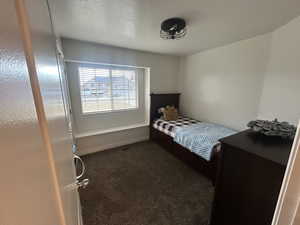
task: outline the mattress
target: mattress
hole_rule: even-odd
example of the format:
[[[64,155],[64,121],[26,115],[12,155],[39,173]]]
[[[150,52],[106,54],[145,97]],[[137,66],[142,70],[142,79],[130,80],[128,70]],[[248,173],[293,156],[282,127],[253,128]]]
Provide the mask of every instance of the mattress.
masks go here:
[[[154,121],[153,126],[156,129],[174,138],[176,129],[180,127],[185,127],[198,123],[200,123],[200,121],[195,120],[188,117],[183,116],[179,116],[177,120],[167,121],[161,118]]]

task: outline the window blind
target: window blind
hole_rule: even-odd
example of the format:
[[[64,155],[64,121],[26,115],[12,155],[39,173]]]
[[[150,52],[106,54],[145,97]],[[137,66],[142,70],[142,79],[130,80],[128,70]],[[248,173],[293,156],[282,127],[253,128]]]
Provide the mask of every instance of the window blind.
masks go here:
[[[79,66],[78,68],[80,87],[81,104],[82,108],[82,113],[90,113],[103,112],[123,110],[132,109],[138,108],[137,77],[136,70],[132,69],[115,67],[83,66]]]

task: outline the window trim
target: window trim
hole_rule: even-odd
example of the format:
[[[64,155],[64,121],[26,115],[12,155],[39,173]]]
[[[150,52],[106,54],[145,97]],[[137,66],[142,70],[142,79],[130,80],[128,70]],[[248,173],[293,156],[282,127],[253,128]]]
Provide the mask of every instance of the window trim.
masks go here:
[[[103,64],[99,63],[95,64],[89,63],[78,63],[77,72],[78,80],[77,84],[78,84],[79,91],[80,107],[80,114],[82,117],[103,114],[101,115],[106,114],[117,113],[122,112],[135,111],[139,110],[140,106],[139,97],[139,84],[140,80],[139,78],[138,71],[139,67],[129,66],[124,66],[108,64]],[[100,111],[88,112],[83,112],[82,100],[81,95],[80,77],[79,68],[81,67],[85,67],[89,68],[90,67],[95,68],[108,69],[109,71],[110,80],[112,80],[112,70],[115,69],[135,71],[135,83],[136,107],[134,108],[121,109],[111,110]],[[112,84],[110,90],[112,91]],[[112,102],[113,104],[113,98],[112,100],[111,98]]]

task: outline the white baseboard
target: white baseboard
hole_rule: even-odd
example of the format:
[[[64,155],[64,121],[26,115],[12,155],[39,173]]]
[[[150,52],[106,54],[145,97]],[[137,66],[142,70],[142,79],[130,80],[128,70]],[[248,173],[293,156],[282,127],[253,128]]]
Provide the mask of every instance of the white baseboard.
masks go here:
[[[113,143],[104,145],[98,145],[94,147],[85,148],[83,149],[79,148],[77,154],[81,156],[97,152],[107,150],[118,147],[122,146],[139,142],[149,140],[149,136],[141,136],[143,137],[139,137],[128,139],[127,140]]]

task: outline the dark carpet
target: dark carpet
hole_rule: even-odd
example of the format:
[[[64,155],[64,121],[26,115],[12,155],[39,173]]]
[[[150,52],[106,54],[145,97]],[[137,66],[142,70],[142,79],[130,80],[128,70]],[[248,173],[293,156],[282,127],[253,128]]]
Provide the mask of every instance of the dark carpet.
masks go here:
[[[84,225],[203,225],[208,223],[214,190],[211,184],[206,178],[199,174],[156,144],[149,141],[88,155],[84,157],[87,168],[86,177],[90,179],[90,185],[85,189],[80,190],[80,195],[82,203]]]

